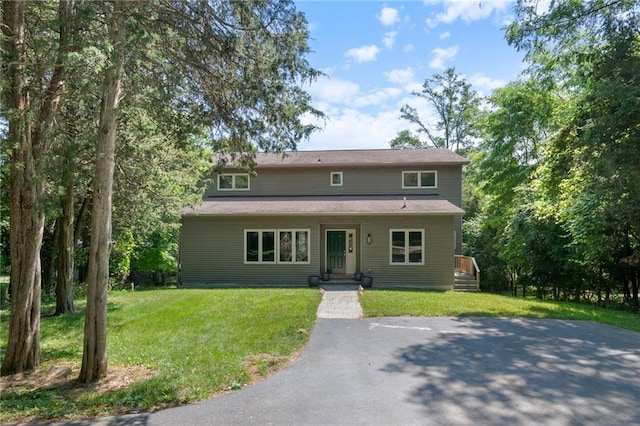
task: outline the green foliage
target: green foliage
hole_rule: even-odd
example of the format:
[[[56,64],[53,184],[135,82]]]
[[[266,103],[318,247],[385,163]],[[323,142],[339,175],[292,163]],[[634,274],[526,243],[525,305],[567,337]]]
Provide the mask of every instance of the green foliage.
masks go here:
[[[393,149],[415,149],[424,147],[422,142],[408,130],[403,130],[398,133],[396,137],[390,141],[390,147]]]
[[[129,229],[127,232],[123,232],[119,234],[119,238],[115,242],[111,252],[109,269],[111,273],[121,276],[125,276],[130,272],[131,257],[136,247],[133,234]]]
[[[522,1],[516,5],[516,18],[507,30],[507,40],[526,51],[530,64],[526,79],[499,89],[489,98],[494,108],[482,119],[483,141],[473,167],[477,169],[473,183],[483,198],[481,213],[465,226],[468,250],[481,260],[484,283],[495,290],[535,287],[539,297],[585,300],[595,299],[606,305],[614,295],[621,294],[626,302],[638,308],[638,280],[640,252],[640,146],[637,142],[640,137],[640,12],[636,2],[623,1],[605,3],[597,1],[552,3],[548,12],[540,14],[534,4]]]
[[[132,260],[132,269],[141,272],[154,272],[158,271],[165,272],[173,272],[177,271],[178,242],[178,236],[179,232],[177,227],[168,227],[163,230],[159,230],[154,232],[145,239],[138,242],[138,247]]]

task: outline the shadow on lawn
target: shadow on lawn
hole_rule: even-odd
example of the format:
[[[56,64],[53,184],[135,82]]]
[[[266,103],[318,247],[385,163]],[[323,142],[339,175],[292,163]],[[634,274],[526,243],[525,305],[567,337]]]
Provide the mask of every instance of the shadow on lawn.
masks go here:
[[[637,397],[640,393],[640,377],[637,373],[640,362],[640,333],[594,323],[589,327],[582,327],[579,322],[554,320],[473,318],[466,317],[455,320],[459,325],[441,337],[431,341],[402,348],[394,354],[395,361],[384,366],[382,371],[392,374],[411,374],[423,383],[407,395],[408,402],[421,404],[427,417],[459,419],[459,423],[492,424],[552,423],[565,424],[605,423],[612,424],[640,424],[640,412],[637,405]],[[522,405],[522,395],[527,403]]]

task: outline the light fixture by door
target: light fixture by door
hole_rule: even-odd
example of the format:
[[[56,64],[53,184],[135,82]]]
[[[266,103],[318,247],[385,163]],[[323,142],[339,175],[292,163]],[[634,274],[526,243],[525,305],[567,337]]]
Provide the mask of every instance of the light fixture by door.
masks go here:
[[[369,234],[367,236],[367,243],[369,246],[372,242],[372,236],[373,235]]]

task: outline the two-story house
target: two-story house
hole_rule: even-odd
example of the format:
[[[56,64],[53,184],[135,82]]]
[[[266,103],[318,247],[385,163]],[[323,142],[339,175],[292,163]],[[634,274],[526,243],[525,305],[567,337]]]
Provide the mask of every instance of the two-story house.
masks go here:
[[[330,272],[332,277],[351,278],[356,273],[372,276],[376,287],[418,287],[436,289],[453,289],[454,254],[461,251],[461,228],[462,166],[469,161],[447,149],[299,151],[283,154],[257,153],[255,175],[229,165],[220,173],[214,175],[214,182],[207,191],[202,204],[183,210],[180,243],[180,282],[186,286],[232,285],[305,285],[309,275]]]

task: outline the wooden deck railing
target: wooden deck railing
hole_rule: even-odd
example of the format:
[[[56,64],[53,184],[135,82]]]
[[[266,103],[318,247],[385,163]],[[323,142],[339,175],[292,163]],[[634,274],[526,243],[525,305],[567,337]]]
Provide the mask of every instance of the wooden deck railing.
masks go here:
[[[455,255],[455,271],[460,272],[475,277],[477,289],[480,289],[480,269],[477,264],[473,257],[459,255]]]

